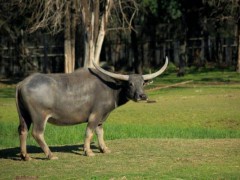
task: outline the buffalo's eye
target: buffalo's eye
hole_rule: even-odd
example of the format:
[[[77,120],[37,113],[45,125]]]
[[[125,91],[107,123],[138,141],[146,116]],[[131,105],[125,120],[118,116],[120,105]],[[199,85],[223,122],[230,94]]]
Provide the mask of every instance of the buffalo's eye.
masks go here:
[[[130,87],[133,87],[134,85],[133,81],[132,83],[131,81],[129,84]]]

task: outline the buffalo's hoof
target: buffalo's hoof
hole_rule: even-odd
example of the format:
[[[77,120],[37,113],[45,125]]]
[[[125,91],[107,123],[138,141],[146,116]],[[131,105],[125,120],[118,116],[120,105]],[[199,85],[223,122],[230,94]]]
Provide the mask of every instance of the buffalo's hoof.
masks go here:
[[[52,160],[58,160],[58,157],[53,155],[51,155],[47,157],[49,158],[47,159]]]
[[[25,161],[30,161],[32,158],[27,154],[25,155],[21,154],[21,159]]]
[[[111,150],[109,148],[106,147],[102,149],[101,147],[100,150],[102,153],[106,153],[107,154],[111,153]]]
[[[85,156],[92,157],[96,156],[95,155],[92,151],[85,151]]]
[[[59,158],[55,156],[54,156],[50,158],[48,159],[50,160],[58,160]]]

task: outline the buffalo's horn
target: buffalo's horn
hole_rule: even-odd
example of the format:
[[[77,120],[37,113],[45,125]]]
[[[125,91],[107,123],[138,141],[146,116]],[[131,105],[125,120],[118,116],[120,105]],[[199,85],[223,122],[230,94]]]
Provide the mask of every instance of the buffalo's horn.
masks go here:
[[[113,73],[105,70],[103,69],[99,66],[93,61],[93,64],[97,70],[98,70],[104,74],[109,76],[115,79],[127,81],[129,80],[129,75],[125,75]],[[143,79],[145,80],[149,80],[154,78],[158,76],[164,72],[167,67],[168,63],[168,59],[166,56],[166,60],[164,65],[160,70],[156,72],[151,74],[143,75]]]
[[[154,73],[145,75],[143,75],[143,78],[146,82],[146,80],[150,80],[158,76],[164,72],[167,67],[168,63],[168,57],[166,57],[165,63],[163,67],[158,71]]]
[[[115,79],[126,81],[130,80],[129,79],[129,75],[125,75],[113,73],[105,70],[103,69],[99,66],[93,61],[93,64],[97,70],[98,70],[104,74],[109,76]]]

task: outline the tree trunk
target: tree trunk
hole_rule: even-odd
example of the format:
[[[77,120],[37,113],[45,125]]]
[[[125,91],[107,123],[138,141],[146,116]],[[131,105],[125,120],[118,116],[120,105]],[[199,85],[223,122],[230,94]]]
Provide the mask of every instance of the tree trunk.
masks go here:
[[[216,42],[216,59],[218,64],[221,65],[223,60],[222,59],[222,41],[219,33],[217,33]]]
[[[156,23],[153,23],[150,27],[150,36],[149,51],[150,52],[149,55],[150,65],[154,67],[154,66],[158,65],[156,63]]]
[[[71,57],[72,56],[71,49],[71,30],[70,13],[70,3],[68,0],[66,3],[66,12],[65,17],[64,40],[64,48],[65,64],[64,69],[65,73],[70,73],[71,71],[71,60],[72,62]]]
[[[92,68],[94,67],[92,63],[92,62],[94,59],[94,54],[95,50],[94,43],[95,45],[94,40],[94,27],[95,15],[92,11],[91,15],[91,19],[89,25],[85,25],[85,37],[84,42],[85,42],[84,44],[85,48],[84,55],[85,53],[84,58],[84,67],[88,67]]]
[[[184,38],[180,40],[179,47],[179,70],[177,75],[180,77],[180,76],[184,76],[185,74],[186,61],[187,57],[186,53],[187,45],[186,38]]]
[[[88,0],[83,0],[82,3],[82,13],[83,19],[84,37],[84,67],[93,67],[92,61],[94,57],[94,50],[95,52],[94,45],[94,36],[95,34],[94,25],[98,23],[94,22],[96,21],[96,16],[95,12],[97,4],[99,4],[99,0],[93,2],[93,0],[87,1]]]
[[[44,32],[44,55],[43,68],[43,72],[46,73],[50,73],[49,64],[48,53],[49,49],[47,39],[48,41],[48,38],[46,34]]]
[[[134,72],[137,74],[142,74],[142,62],[139,57],[138,54],[139,56],[138,48],[137,35],[136,30],[135,32],[132,28],[131,30],[131,44],[133,52],[134,60]],[[132,25],[134,29],[135,27],[135,25],[133,21]]]
[[[107,0],[104,13],[101,18],[100,30],[99,31],[96,44],[96,48],[94,56],[94,59],[96,63],[99,63],[100,59],[99,60],[100,56],[100,55],[104,39],[106,32],[107,25],[108,21],[108,18],[110,13],[112,2],[112,0]]]
[[[83,30],[81,25],[77,25],[76,28],[75,46],[76,50],[75,48],[76,64],[77,62],[76,67],[76,68],[83,67],[83,60],[84,56],[83,58],[84,52],[84,36],[82,30]]]
[[[100,26],[99,23],[99,0],[91,2],[93,7],[89,10],[89,5],[87,1],[83,1],[82,8],[82,12],[84,28],[84,48],[85,46],[84,55],[84,67],[89,67],[94,68],[93,63],[92,64],[93,60],[97,64],[99,64],[101,50],[103,42],[106,32],[106,28],[111,7],[111,4],[112,0],[106,0],[105,10],[104,11],[101,17],[100,22]],[[90,6],[91,7],[91,3]]]
[[[238,40],[237,38],[238,44],[237,43],[238,51],[238,55],[237,58],[238,56],[237,63],[237,72],[240,73],[240,12],[239,14],[240,6],[240,0],[238,0],[238,13],[237,28],[237,36]]]
[[[72,6],[74,9],[74,4],[71,4],[71,1],[67,1],[66,4],[65,24],[64,33],[64,48],[65,62],[64,69],[65,73],[70,73],[74,71],[75,65],[75,42],[76,24],[76,19],[75,12],[71,12]]]
[[[75,68],[75,64],[76,54],[75,50],[76,44],[76,34],[77,22],[77,18],[76,14],[77,10],[77,6],[78,0],[73,0],[71,6],[72,6],[71,15],[71,35],[70,33],[71,37],[71,59],[72,57],[71,62],[71,72],[73,72]]]
[[[237,72],[240,73],[240,18],[238,21],[237,27],[238,25],[237,29],[239,29],[237,31],[238,45],[237,44],[238,50],[238,54],[237,58],[238,56],[237,63]]]

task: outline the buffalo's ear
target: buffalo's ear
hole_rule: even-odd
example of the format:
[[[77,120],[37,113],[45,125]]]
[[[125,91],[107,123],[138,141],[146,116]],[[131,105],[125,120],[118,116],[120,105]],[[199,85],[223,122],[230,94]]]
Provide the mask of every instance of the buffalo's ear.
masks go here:
[[[144,82],[144,86],[148,85],[153,83],[153,80],[145,80]]]
[[[127,84],[126,81],[119,80],[115,79],[116,84],[117,86],[121,86],[125,84]]]

